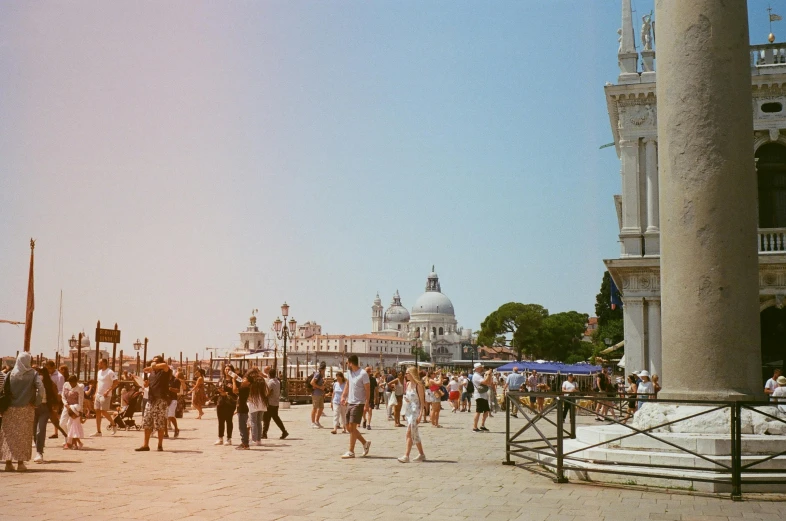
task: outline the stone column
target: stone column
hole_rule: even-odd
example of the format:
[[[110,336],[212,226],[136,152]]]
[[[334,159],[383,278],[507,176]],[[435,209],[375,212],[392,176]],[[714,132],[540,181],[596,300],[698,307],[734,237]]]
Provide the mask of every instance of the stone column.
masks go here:
[[[647,232],[659,232],[659,202],[658,195],[659,191],[658,184],[657,158],[656,139],[651,137],[644,139],[645,149],[646,180],[647,202]]]
[[[644,300],[640,297],[624,297],[623,315],[625,338],[624,355],[625,353],[625,372],[628,374],[638,370],[647,369],[647,357],[645,348],[646,336],[645,331],[644,308]]]
[[[762,395],[759,309],[758,305],[757,194],[751,138],[753,134],[747,10],[746,0],[656,0],[659,66],[657,82],[661,228],[663,398],[720,399],[749,399]]]
[[[661,378],[660,385],[664,385],[662,377],[662,353],[661,330],[661,303],[660,299],[654,298],[646,298],[647,308],[647,352],[649,359],[648,363],[649,371],[653,374],[658,374]]]

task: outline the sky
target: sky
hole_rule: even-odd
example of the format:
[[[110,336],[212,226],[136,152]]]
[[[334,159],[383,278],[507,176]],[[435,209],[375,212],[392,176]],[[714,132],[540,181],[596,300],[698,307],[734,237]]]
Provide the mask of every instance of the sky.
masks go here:
[[[352,2],[348,1],[170,2],[2,2],[0,13],[0,319],[24,321],[30,238],[35,238],[35,313],[31,351],[52,354],[57,347],[61,290],[65,337],[83,330],[92,337],[96,322],[122,330],[119,348],[129,352],[135,339],[149,337],[151,351],[205,357],[207,347],[224,349],[237,344],[252,309],[259,309],[259,324],[267,331],[286,300],[297,321],[317,320],[329,334],[359,334],[371,331],[371,306],[377,291],[386,306],[397,289],[409,309],[421,293],[434,264],[444,293],[452,299],[460,326],[475,330],[488,314],[508,301],[543,304],[551,313],[572,310],[591,314],[604,270],[603,259],[619,255],[613,195],[620,192],[619,165],[614,148],[598,149],[612,140],[602,85],[616,81],[620,0],[522,1]],[[763,44],[768,32],[765,1],[750,1],[751,41]],[[23,344],[24,328],[0,323],[0,355],[14,354]],[[635,0],[636,17],[649,12],[653,1]],[[782,0],[771,5],[786,14]]]

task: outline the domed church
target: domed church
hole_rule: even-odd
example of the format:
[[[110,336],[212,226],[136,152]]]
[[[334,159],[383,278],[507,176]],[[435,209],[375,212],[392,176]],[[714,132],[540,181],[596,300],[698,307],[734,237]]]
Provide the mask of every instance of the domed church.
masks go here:
[[[442,293],[438,275],[432,265],[432,271],[428,276],[425,291],[414,303],[411,313],[401,304],[401,298],[397,289],[387,310],[383,307],[378,293],[372,306],[372,333],[414,340],[419,338],[422,342],[423,349],[430,354],[432,361],[436,363],[448,363],[452,360],[461,359],[461,341],[471,339],[471,330],[458,327],[453,304],[447,296]]]

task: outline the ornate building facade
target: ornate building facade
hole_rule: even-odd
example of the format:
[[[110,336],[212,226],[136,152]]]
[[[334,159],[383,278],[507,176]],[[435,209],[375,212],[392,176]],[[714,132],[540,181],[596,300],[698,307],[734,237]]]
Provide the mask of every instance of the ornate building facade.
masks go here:
[[[625,364],[628,370],[646,369],[652,373],[661,373],[660,223],[656,77],[651,20],[645,19],[640,31],[641,50],[636,49],[631,0],[622,0],[622,24],[618,54],[620,73],[615,84],[607,83],[604,90],[616,151],[620,161],[621,194],[613,196],[619,227],[620,257],[604,261],[615,283],[624,296]],[[784,359],[786,342],[786,310],[782,310],[786,297],[786,42],[751,46],[751,82],[754,123],[751,144],[755,152],[759,200],[759,237],[751,237],[751,252],[759,257],[759,287],[762,327],[762,357],[765,364]]]

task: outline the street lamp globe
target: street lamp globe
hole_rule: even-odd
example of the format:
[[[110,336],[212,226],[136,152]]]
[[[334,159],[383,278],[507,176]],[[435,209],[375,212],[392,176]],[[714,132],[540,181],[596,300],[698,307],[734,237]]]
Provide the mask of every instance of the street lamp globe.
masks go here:
[[[291,335],[295,332],[297,324],[296,320],[293,318],[291,319],[290,319],[288,324],[289,326],[289,331]]]
[[[611,346],[612,342],[612,339],[610,338],[606,338],[605,337],[604,342],[607,346]]]
[[[285,301],[284,303],[281,307],[281,312],[283,317],[286,319],[287,316],[288,318],[289,307],[290,307]]]
[[[76,348],[77,346],[77,342],[78,342],[75,336],[72,333],[72,337],[70,338],[68,342],[70,347],[72,348]]]
[[[274,329],[276,333],[280,333],[282,328],[282,323],[283,323],[279,317],[277,317],[273,324],[274,325]]]
[[[142,344],[138,338],[137,341],[133,344],[134,350],[138,351],[142,348]]]

